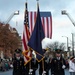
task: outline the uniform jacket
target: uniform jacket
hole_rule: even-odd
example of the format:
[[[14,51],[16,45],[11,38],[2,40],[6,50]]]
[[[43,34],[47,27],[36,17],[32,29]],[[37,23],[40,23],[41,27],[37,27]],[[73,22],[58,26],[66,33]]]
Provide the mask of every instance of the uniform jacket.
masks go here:
[[[61,60],[57,60],[57,58],[53,58],[51,64],[51,74],[56,75],[65,75],[64,70],[62,67],[64,64],[66,66],[65,60],[62,58],[59,59]]]
[[[26,69],[30,70],[29,69],[37,70],[36,69],[38,68],[38,64],[37,60],[32,58],[30,62],[28,64],[27,62]],[[29,67],[30,66],[32,67]]]
[[[25,75],[25,70],[24,63],[24,59],[22,58],[21,57],[18,61],[15,57],[13,60],[13,75]]]
[[[38,63],[36,59],[34,58],[32,58],[30,62],[26,64],[26,67],[27,75],[29,75],[29,70],[32,69],[33,71],[32,70],[32,75],[35,75],[35,72],[38,68]]]
[[[46,60],[48,59],[44,58],[42,63],[42,61],[40,62],[39,63],[40,66],[39,71],[40,75],[42,75],[43,71],[43,67],[44,67],[44,71],[46,71],[46,75],[48,75],[49,65],[47,61]],[[43,65],[43,63],[44,63],[44,64]]]

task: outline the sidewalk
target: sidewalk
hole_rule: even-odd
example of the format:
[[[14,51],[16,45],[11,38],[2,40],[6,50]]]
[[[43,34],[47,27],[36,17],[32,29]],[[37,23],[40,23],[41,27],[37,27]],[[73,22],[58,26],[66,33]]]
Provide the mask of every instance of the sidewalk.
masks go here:
[[[8,70],[10,71],[0,72],[0,75],[12,75],[12,71],[14,70]],[[70,75],[68,69],[65,70],[65,75]],[[38,70],[36,71],[36,75],[39,75]],[[49,75],[51,75],[50,71],[49,70]]]

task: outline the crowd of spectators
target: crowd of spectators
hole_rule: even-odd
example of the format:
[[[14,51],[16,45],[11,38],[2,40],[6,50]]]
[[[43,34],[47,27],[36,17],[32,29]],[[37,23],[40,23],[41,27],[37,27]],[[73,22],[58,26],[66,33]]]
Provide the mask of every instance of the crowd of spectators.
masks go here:
[[[0,57],[0,71],[7,71],[11,69],[12,69],[12,61],[11,61],[8,59],[1,59]]]

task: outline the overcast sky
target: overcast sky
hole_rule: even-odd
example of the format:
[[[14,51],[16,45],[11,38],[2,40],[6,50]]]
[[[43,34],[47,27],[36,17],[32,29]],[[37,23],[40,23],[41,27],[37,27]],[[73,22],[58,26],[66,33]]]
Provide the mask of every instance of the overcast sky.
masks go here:
[[[70,14],[71,18],[75,21],[75,0],[41,0],[39,1],[40,11],[51,11],[52,17],[52,25],[53,29],[52,27],[53,32],[52,33],[52,37],[51,41],[58,41],[66,43],[67,40],[66,37],[61,37],[63,36],[67,36],[69,39],[70,44],[72,42],[70,41],[72,36],[71,32],[72,33],[75,33],[75,28],[69,19],[66,15],[62,15],[61,12],[61,10],[65,10]],[[8,21],[7,20],[14,11],[18,10],[20,11],[20,15],[17,15],[13,17],[9,23],[11,26],[16,28],[19,33],[21,33],[23,32],[23,24],[24,18],[25,4],[26,0],[0,0],[0,21],[4,22]],[[28,10],[31,11],[36,11],[37,9],[37,4],[36,0],[28,0]],[[17,20],[17,24],[16,26],[16,22]],[[23,34],[19,34],[21,35]]]

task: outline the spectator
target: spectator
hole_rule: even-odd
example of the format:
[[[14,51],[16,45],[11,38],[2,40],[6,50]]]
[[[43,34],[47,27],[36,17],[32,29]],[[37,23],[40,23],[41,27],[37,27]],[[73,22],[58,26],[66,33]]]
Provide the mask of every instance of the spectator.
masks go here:
[[[5,70],[9,70],[9,66],[7,60],[5,62]]]
[[[71,56],[69,63],[69,69],[70,75],[75,75],[75,64],[74,60],[75,60],[73,56]]]

